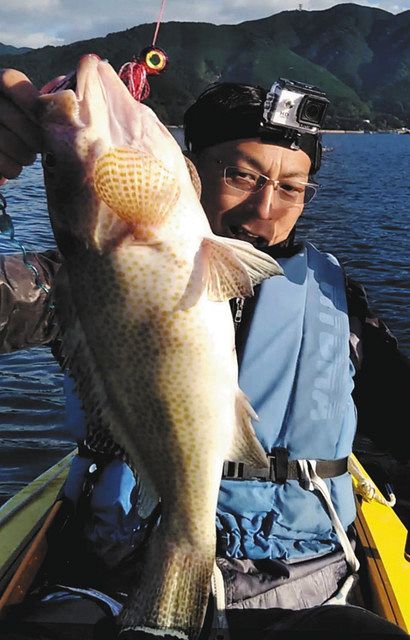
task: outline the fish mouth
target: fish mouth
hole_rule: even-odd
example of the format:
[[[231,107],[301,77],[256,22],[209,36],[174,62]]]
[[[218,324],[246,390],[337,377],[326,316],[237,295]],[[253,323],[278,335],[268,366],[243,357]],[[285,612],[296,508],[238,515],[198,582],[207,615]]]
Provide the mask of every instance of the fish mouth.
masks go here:
[[[186,184],[191,184],[184,160],[177,143],[166,127],[158,119],[153,111],[135,99],[109,62],[94,54],[87,54],[81,58],[73,74],[57,78],[46,86],[39,98],[38,121],[44,132],[44,146],[48,152],[58,148],[61,153],[67,154],[70,150],[87,165],[87,175],[92,176],[95,160],[113,149],[127,149],[148,156],[151,162],[153,159]]]
[[[76,88],[75,92],[79,108],[79,115],[83,123],[87,125],[94,125],[99,128],[105,128],[105,122],[108,127],[107,131],[113,144],[127,143],[127,137],[132,129],[131,123],[135,121],[136,104],[138,104],[116,72],[106,59],[100,59],[95,53],[81,57],[76,74]]]
[[[245,226],[241,225],[229,225],[228,228],[231,235],[236,239],[249,242],[255,247],[259,249],[262,249],[268,246],[269,242],[267,238],[263,236],[251,233]]]
[[[88,54],[81,57],[76,70],[66,75],[55,78],[46,84],[40,91],[42,102],[52,102],[55,106],[56,119],[66,117],[68,122],[79,128],[91,127],[108,134],[113,144],[123,144],[127,142],[127,125],[135,111],[135,101],[122,81],[107,60],[103,60],[97,54]]]

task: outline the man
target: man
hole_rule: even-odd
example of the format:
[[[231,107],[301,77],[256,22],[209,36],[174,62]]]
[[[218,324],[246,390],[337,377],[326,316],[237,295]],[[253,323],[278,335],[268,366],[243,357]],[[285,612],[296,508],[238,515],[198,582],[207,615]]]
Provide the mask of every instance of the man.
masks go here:
[[[313,176],[320,164],[321,145],[316,133],[302,133],[282,126],[270,128],[262,113],[267,92],[258,87],[222,83],[203,93],[185,116],[186,142],[202,181],[202,203],[215,233],[248,241],[279,259],[286,277],[272,279],[262,285],[253,299],[233,303],[240,365],[240,384],[260,416],[256,431],[272,463],[269,477],[255,470],[225,464],[217,515],[218,557],[215,600],[223,599],[234,639],[243,629],[264,639],[284,630],[337,630],[342,624],[349,637],[358,630],[370,633],[400,634],[400,630],[362,609],[332,606],[331,599],[340,589],[346,593],[357,570],[352,525],[356,513],[347,462],[356,426],[355,408],[352,401],[353,376],[365,359],[359,351],[368,331],[389,355],[396,378],[406,370],[394,340],[382,323],[366,321],[367,306],[362,288],[346,280],[337,259],[316,250],[312,245],[295,243],[295,225],[306,203],[315,195]],[[138,547],[148,528],[156,523],[141,523],[135,510],[134,484],[125,464],[115,456],[110,443],[100,443],[100,448],[85,438],[66,487],[66,494],[84,506],[84,478],[89,500],[84,512],[86,533],[100,559],[113,569],[126,565],[127,553]],[[0,82],[3,119],[0,128],[0,172],[6,179],[17,176],[22,165],[31,163],[39,147],[38,132],[30,114],[38,93],[23,75],[9,70],[3,73]],[[15,320],[6,324],[4,333],[9,350],[30,343],[50,343],[59,331],[49,319],[37,316],[35,324],[25,324],[25,337],[12,328],[23,313],[18,292],[10,296],[4,312]],[[86,510],[98,518],[107,508],[107,490],[116,478],[120,507],[98,526],[91,525]],[[36,257],[41,276],[49,283],[58,265],[58,256],[50,254]],[[81,422],[81,411],[67,379],[68,404],[75,423]],[[9,280],[19,282],[22,277],[17,258],[5,259]],[[119,530],[126,532],[123,538],[113,541],[112,537]],[[390,406],[398,400],[394,394],[385,401]],[[226,588],[217,586],[221,571]],[[349,359],[349,332],[354,333]],[[27,299],[27,285],[22,286],[23,299]]]

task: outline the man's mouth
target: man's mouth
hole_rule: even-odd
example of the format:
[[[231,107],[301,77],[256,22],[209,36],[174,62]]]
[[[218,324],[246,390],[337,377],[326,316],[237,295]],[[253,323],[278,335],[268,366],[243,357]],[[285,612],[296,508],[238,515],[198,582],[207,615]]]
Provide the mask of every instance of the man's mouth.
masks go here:
[[[249,242],[254,246],[258,248],[263,248],[268,246],[268,240],[264,237],[253,234],[246,229],[240,225],[232,225],[228,227],[232,235],[237,239]]]

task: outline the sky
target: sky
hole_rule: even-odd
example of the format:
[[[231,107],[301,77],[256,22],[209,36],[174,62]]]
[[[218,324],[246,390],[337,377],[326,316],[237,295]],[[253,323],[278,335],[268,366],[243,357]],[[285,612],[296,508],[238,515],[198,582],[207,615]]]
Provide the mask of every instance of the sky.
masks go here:
[[[156,22],[161,4],[160,0],[0,0],[0,42],[18,47],[26,46],[36,48],[48,45],[58,46],[81,40],[85,40],[130,28],[139,24]],[[243,21],[261,18],[287,10],[298,9],[300,3],[304,10],[323,10],[344,2],[325,0],[306,0],[302,2],[285,0],[166,0],[163,21],[177,21],[210,22],[216,24],[236,24]],[[355,4],[382,9],[394,14],[410,10],[410,0],[361,0]]]

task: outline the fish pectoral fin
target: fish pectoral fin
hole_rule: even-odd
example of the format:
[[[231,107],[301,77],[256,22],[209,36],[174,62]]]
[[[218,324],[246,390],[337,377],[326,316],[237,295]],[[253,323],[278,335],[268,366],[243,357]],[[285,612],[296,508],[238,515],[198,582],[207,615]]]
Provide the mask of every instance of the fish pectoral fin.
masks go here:
[[[178,182],[174,175],[159,161],[151,155],[128,148],[114,147],[97,159],[94,172],[94,186],[97,196],[117,215],[131,228],[135,237],[141,240],[145,238],[149,240],[155,237],[157,229],[165,222],[179,198],[180,190]]]
[[[226,301],[235,297],[245,297],[253,294],[253,288],[251,279],[246,269],[233,250],[218,239],[208,238],[204,238],[201,244],[200,251],[200,262],[202,266],[202,276],[201,281],[202,289],[206,288],[209,299],[215,301]]]
[[[226,301],[235,297],[245,297],[253,294],[253,288],[249,275],[232,250],[218,241],[214,242],[212,238],[204,238],[195,257],[193,268],[187,286],[179,303],[179,308],[185,310],[196,305],[205,290],[210,300],[217,301]]]
[[[218,242],[223,244],[234,252],[237,258],[246,270],[251,280],[253,286],[260,284],[265,279],[275,275],[283,275],[283,269],[272,257],[256,248],[248,242],[236,239],[223,237],[225,238],[218,238]]]
[[[235,462],[241,462],[259,468],[268,468],[268,463],[266,453],[258,439],[252,425],[252,420],[258,420],[257,416],[250,404],[248,399],[244,393],[239,388],[236,398],[236,428],[234,432],[231,449],[227,453],[227,460]]]
[[[248,242],[233,239],[213,237],[215,238],[205,238],[202,242],[201,249],[205,255],[208,268],[206,274],[206,285],[209,298],[216,301],[225,301],[235,297],[245,297],[253,295],[253,287],[272,275],[283,274],[282,270],[278,263],[269,256],[257,250]]]

